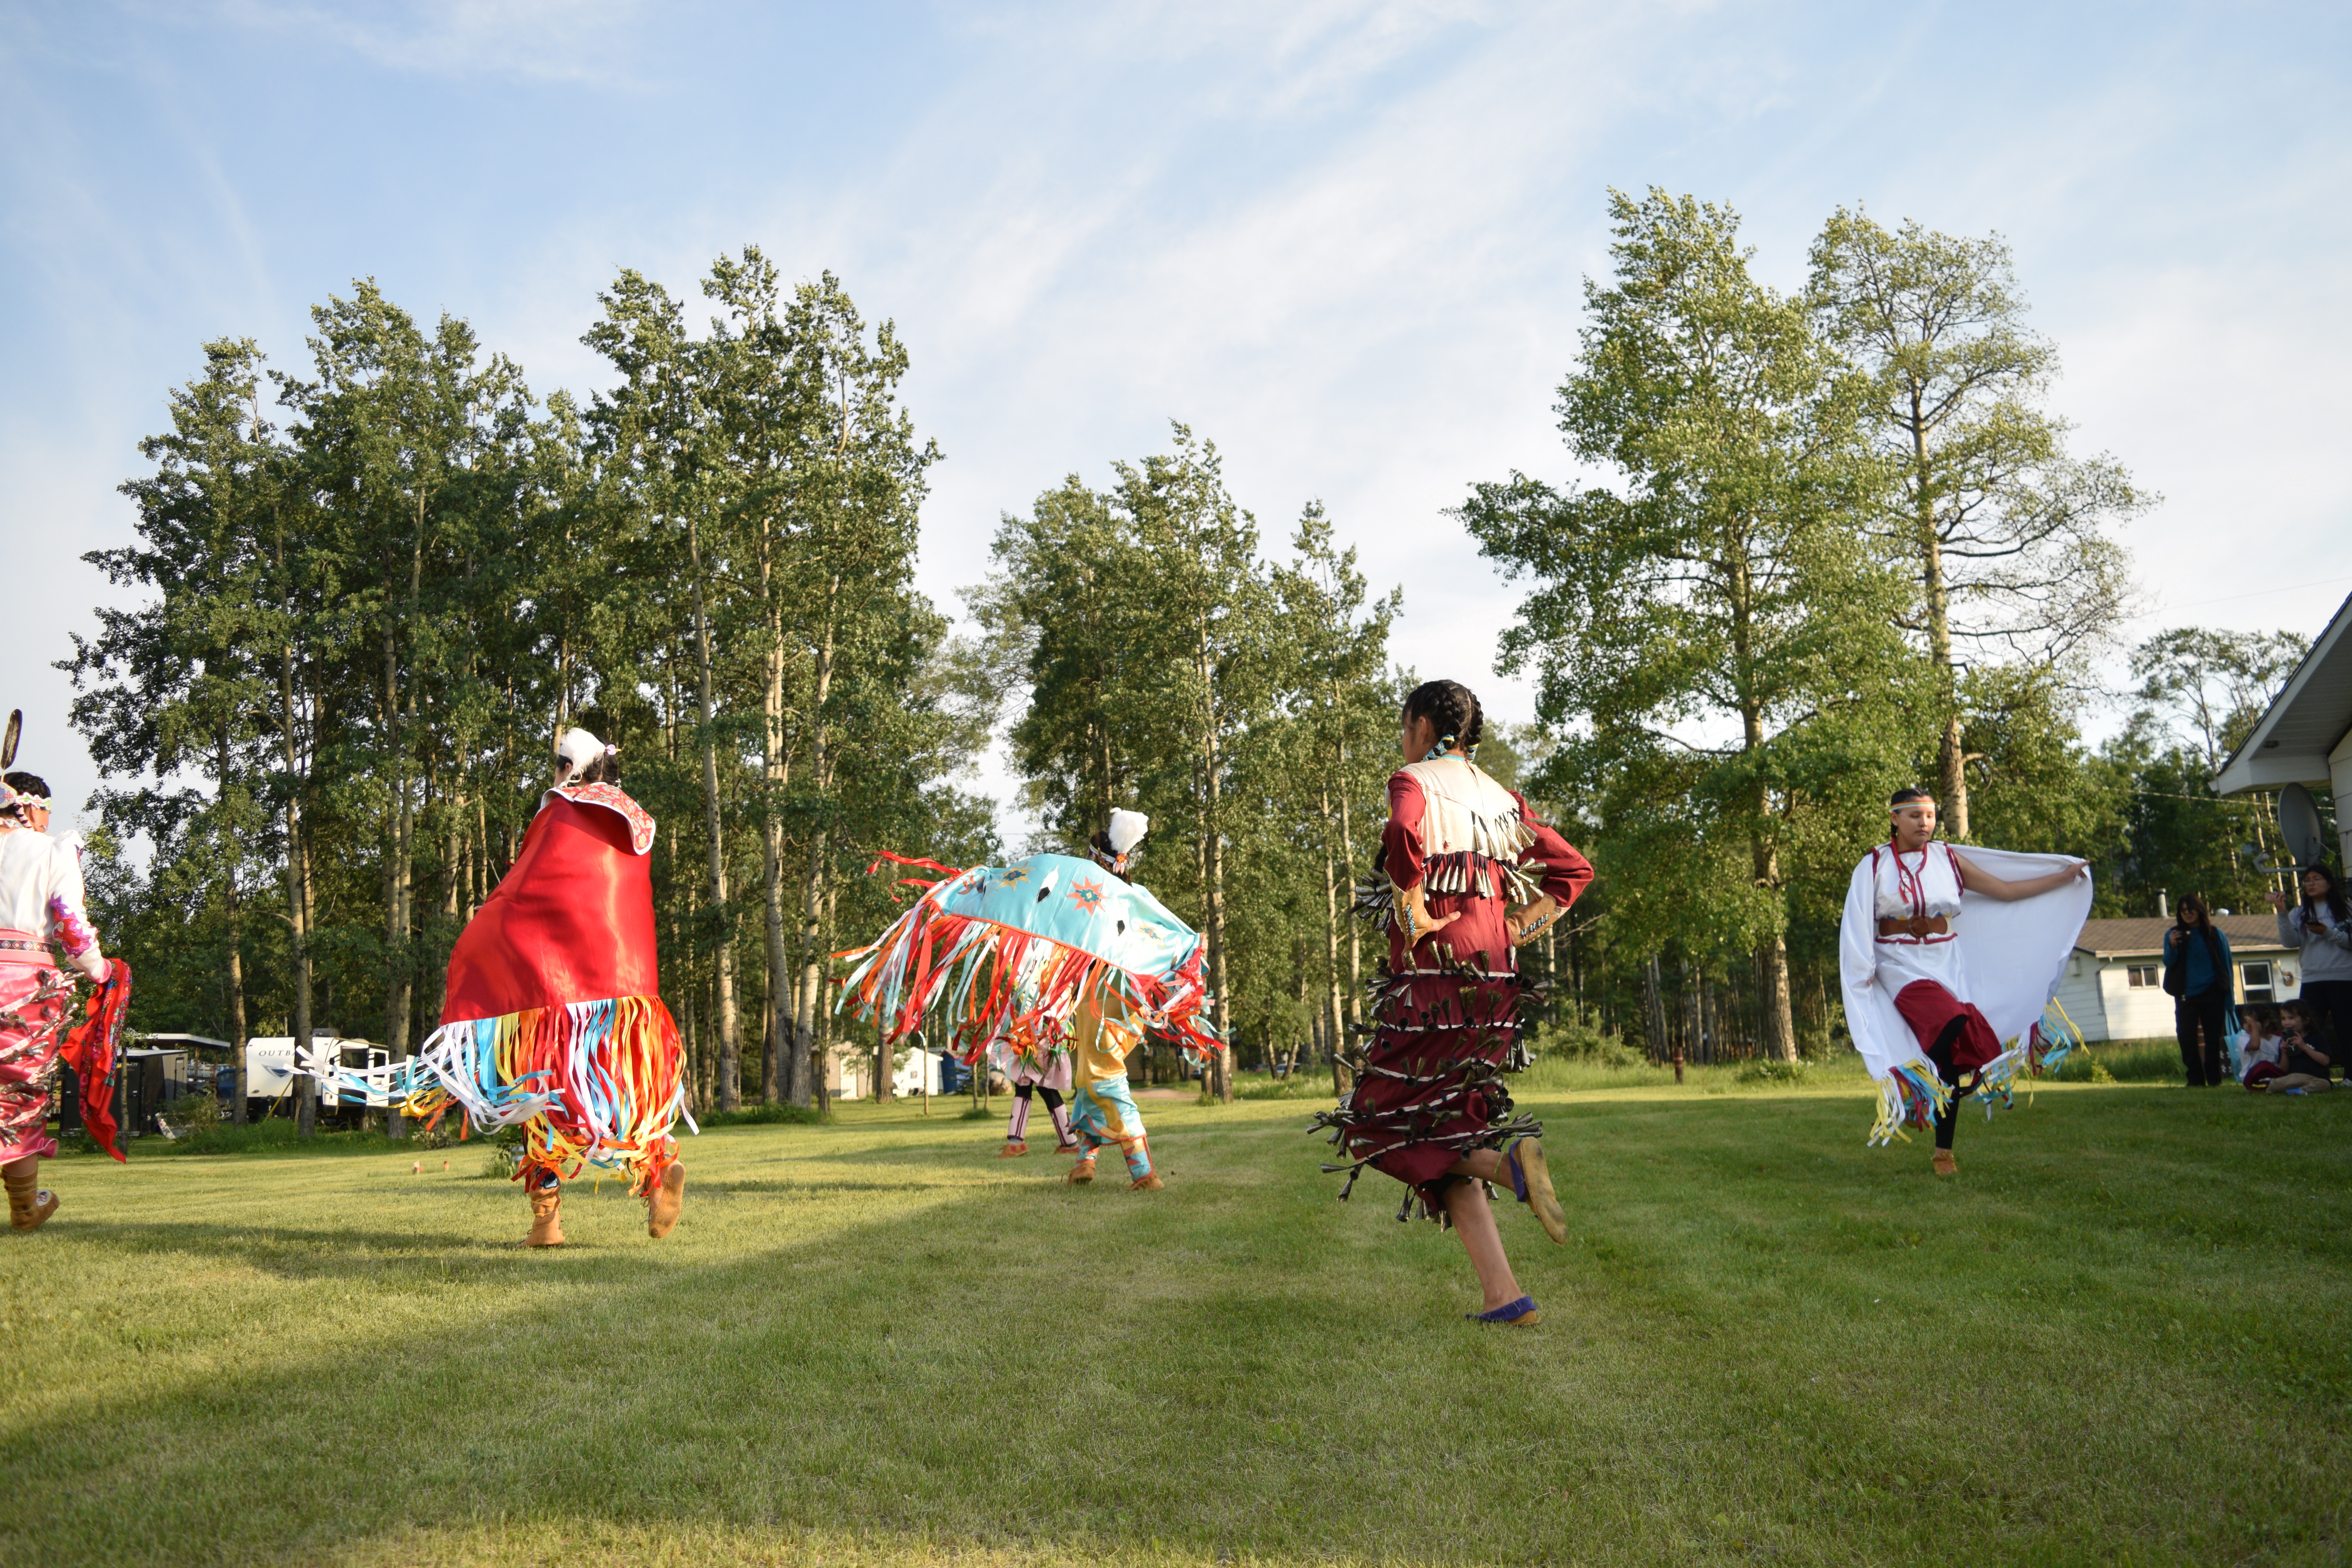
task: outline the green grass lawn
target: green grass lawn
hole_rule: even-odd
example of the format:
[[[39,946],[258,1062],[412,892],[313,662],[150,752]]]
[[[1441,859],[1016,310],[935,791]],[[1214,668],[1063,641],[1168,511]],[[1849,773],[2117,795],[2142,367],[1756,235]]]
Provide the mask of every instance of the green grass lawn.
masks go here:
[[[2338,1560],[2347,1536],[2352,1254],[2338,1211],[2352,1163],[2352,1093],[2290,1100],[2128,1084],[2045,1088],[2032,1106],[1962,1124],[1957,1182],[1929,1176],[1926,1144],[1866,1151],[1864,1084],[1849,1071],[1759,1089],[1718,1068],[1685,1087],[1556,1068],[1529,1085],[1571,1217],[1571,1245],[1552,1248],[1523,1210],[1505,1215],[1507,1238],[1548,1320],[1532,1331],[1470,1326],[1475,1287],[1450,1237],[1392,1220],[1399,1188],[1370,1175],[1343,1205],[1302,1128],[1313,1101],[1145,1102],[1168,1191],[1066,1190],[1053,1153],[995,1161],[996,1124],[852,1104],[832,1126],[734,1126],[689,1142],[687,1217],[658,1245],[614,1184],[572,1190],[565,1250],[524,1253],[525,1203],[469,1143],[423,1157],[367,1150],[168,1156],[144,1139],[125,1168],[81,1156],[46,1168],[66,1207],[43,1233],[0,1237],[0,1304],[7,1332],[0,1562],[13,1563],[1462,1563],[2307,1562]]]

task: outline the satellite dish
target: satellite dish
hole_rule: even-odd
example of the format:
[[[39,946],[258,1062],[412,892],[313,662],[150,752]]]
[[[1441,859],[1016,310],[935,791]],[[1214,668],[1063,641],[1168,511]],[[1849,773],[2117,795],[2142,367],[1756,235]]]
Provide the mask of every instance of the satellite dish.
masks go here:
[[[2284,842],[2296,869],[2305,869],[2323,863],[2326,858],[2326,840],[2318,812],[2307,789],[2302,784],[2290,784],[2282,790],[2277,804],[2277,818]]]

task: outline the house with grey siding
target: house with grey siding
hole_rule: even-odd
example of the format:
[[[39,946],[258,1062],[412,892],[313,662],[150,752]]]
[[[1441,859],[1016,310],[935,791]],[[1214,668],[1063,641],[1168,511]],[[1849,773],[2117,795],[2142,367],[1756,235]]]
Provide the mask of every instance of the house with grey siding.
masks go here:
[[[2162,989],[2162,938],[2174,922],[2165,919],[2092,919],[2084,921],[2055,997],[2087,1041],[2169,1037],[2174,1032],[2173,998]],[[2233,999],[2241,1005],[2290,1001],[2300,995],[2299,951],[2279,942],[2274,916],[2265,913],[2215,915],[2213,922],[2228,940],[2233,963]]]

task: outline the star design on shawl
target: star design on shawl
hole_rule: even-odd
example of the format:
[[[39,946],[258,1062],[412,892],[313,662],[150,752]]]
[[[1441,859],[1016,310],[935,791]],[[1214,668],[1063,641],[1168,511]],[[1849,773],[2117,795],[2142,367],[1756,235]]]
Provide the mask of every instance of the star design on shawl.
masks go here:
[[[1068,898],[1089,916],[1099,914],[1105,903],[1104,886],[1100,881],[1081,880],[1072,887]]]
[[[1024,866],[1015,866],[1004,869],[1001,875],[1000,886],[1003,888],[1011,888],[1026,882],[1030,875],[1029,868]]]

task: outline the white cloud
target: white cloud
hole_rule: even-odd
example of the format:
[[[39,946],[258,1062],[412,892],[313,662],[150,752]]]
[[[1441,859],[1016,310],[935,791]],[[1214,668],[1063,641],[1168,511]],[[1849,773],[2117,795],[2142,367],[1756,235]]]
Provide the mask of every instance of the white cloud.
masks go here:
[[[222,0],[217,14],[231,26],[309,39],[396,70],[453,76],[510,76],[612,88],[634,83],[628,30],[654,11],[640,0],[410,0],[394,4],[331,5],[278,3],[268,0]]]

